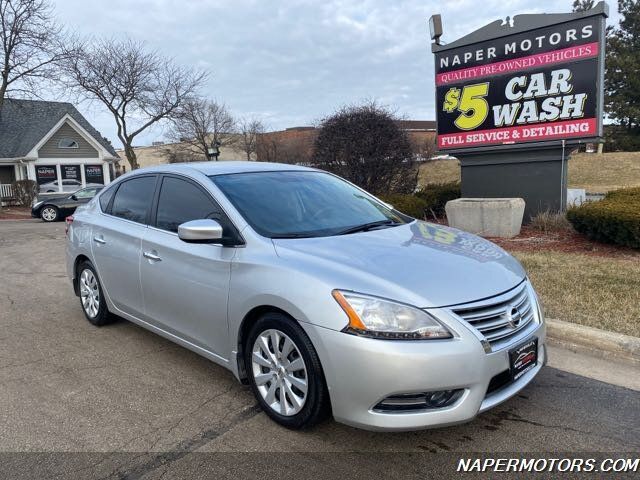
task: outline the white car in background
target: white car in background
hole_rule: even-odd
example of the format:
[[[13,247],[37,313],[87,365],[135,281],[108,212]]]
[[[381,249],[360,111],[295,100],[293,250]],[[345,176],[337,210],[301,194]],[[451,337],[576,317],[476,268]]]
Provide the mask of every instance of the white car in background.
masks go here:
[[[82,184],[81,181],[72,179],[66,179],[62,181],[62,193],[71,193],[76,191],[82,188]],[[54,181],[50,182],[40,185],[39,189],[39,193],[59,193],[59,179]],[[87,183],[85,187],[95,187],[102,186],[101,184],[93,183]]]

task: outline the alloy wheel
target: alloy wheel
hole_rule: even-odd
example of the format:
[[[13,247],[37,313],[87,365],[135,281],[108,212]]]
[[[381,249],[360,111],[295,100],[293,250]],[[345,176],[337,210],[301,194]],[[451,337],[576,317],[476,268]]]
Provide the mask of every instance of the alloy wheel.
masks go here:
[[[42,212],[42,218],[46,221],[52,221],[56,219],[57,215],[57,213],[55,209],[51,207],[45,207]]]
[[[98,314],[100,306],[100,293],[97,280],[93,272],[89,269],[84,269],[81,274],[80,279],[80,292],[83,308],[88,317],[95,318]]]
[[[308,383],[307,369],[303,358],[298,348],[289,336],[277,329],[269,329],[260,333],[254,343],[252,351],[252,371],[256,386],[265,403],[275,412],[284,416],[293,416],[301,411],[307,399]]]

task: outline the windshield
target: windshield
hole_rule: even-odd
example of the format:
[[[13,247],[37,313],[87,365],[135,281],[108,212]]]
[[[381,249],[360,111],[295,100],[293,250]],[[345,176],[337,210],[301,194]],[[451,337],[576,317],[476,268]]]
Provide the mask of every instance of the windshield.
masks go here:
[[[326,236],[353,233],[373,228],[384,228],[404,223],[410,219],[390,209],[374,198],[343,180],[327,173],[310,171],[278,171],[276,172],[255,172],[221,175],[210,177],[252,227],[261,235],[272,238],[288,238]]]

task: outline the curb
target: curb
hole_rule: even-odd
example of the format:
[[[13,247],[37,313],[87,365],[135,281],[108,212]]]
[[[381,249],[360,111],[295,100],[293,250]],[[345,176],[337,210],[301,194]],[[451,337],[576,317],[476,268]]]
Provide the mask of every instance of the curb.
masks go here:
[[[580,347],[585,347],[600,354],[610,355],[640,361],[640,338],[607,331],[559,320],[551,319],[546,319],[547,335],[550,339],[569,345],[576,345]]]

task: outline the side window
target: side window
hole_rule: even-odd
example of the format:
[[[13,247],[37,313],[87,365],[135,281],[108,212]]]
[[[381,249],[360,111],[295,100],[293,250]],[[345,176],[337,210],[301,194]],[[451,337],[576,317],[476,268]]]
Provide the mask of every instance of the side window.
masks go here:
[[[111,215],[139,223],[146,223],[147,215],[152,202],[156,180],[156,176],[146,176],[131,179],[123,182],[120,186],[115,194],[111,211]]]
[[[101,195],[99,198],[100,207],[103,212],[106,212],[109,204],[117,188],[117,185],[113,185],[105,190]]]
[[[164,177],[158,200],[156,223],[157,228],[163,229],[173,232],[177,232],[179,225],[190,220],[203,219],[209,218],[221,220],[221,210],[217,204],[207,195],[200,189],[191,183],[174,177]]]
[[[94,188],[87,188],[78,191],[74,193],[75,197],[80,199],[80,198],[84,199],[85,198],[92,198],[96,193],[96,189]]]

